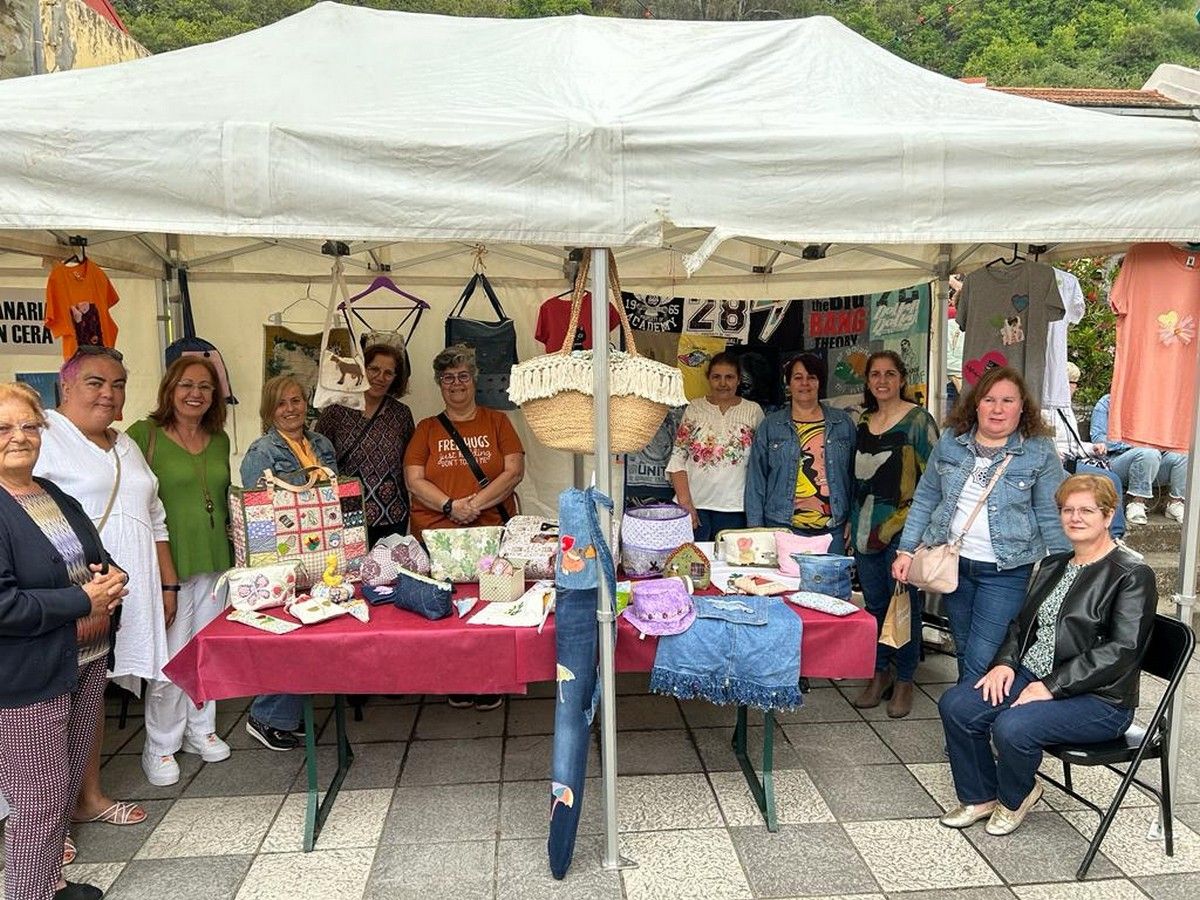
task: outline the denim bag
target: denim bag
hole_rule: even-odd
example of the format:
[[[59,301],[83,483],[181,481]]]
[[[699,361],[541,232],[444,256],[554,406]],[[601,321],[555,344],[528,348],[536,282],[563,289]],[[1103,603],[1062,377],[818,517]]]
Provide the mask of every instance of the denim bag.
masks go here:
[[[824,594],[848,601],[851,596],[851,571],[854,565],[854,557],[834,554],[816,554],[796,553],[791,555],[799,570],[799,590]]]
[[[395,606],[400,609],[414,612],[430,620],[437,620],[449,616],[452,609],[451,601],[453,590],[452,584],[448,582],[441,582],[401,569],[392,598]]]

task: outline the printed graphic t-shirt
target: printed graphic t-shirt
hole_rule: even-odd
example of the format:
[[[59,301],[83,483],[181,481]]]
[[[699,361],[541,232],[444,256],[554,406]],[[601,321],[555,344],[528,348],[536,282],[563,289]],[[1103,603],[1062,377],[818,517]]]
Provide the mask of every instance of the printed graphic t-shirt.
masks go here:
[[[801,528],[816,530],[828,528],[831,512],[825,461],[825,426],[822,420],[814,422],[794,422],[801,450],[800,463],[797,470],[792,526]]]
[[[1110,302],[1117,317],[1116,355],[1108,421],[1108,441],[1147,445],[1166,450],[1188,451],[1193,423],[1193,391],[1177,388],[1196,384],[1196,352],[1197,326],[1200,319],[1200,252],[1183,251],[1168,244],[1138,244],[1130,249],[1112,290]]]
[[[102,269],[90,260],[86,258],[81,264],[72,267],[59,262],[51,271],[46,286],[46,311],[45,324],[52,334],[62,338],[64,359],[69,359],[81,344],[97,346],[115,347],[118,329],[108,310],[119,302],[119,296]]]
[[[465,498],[481,490],[468,464],[437,417],[428,417],[419,423],[405,453],[404,466],[422,466],[428,479],[453,499]],[[485,475],[492,480],[504,471],[504,456],[524,452],[520,440],[506,414],[489,408],[478,407],[473,420],[453,422]],[[419,539],[424,529],[460,527],[439,510],[428,509],[419,501],[413,501],[411,515],[411,533]],[[500,525],[501,521],[498,507],[490,507],[471,526]],[[511,512],[511,499],[505,502]]]
[[[550,352],[561,349],[569,325],[571,310],[571,297],[555,297],[545,300],[540,308],[535,330],[535,338]],[[572,350],[583,350],[592,349],[591,328],[591,292],[585,292],[582,300],[580,317],[573,343]],[[610,331],[619,324],[619,315],[610,301],[608,326]]]

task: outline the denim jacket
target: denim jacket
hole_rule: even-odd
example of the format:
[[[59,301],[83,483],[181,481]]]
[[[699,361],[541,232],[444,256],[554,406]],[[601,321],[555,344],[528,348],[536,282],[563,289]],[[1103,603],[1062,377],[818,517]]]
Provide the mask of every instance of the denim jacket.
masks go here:
[[[1062,528],[1054,495],[1065,474],[1052,439],[1045,437],[1024,438],[1017,432],[1010,436],[1005,451],[1012,459],[987,501],[988,524],[998,568],[1004,570],[1034,563],[1049,553],[1072,550]],[[899,546],[899,550],[911,552],[920,544],[935,545],[951,540],[950,528],[963,487],[974,468],[974,453],[970,446],[973,432],[957,434],[947,429],[935,446],[916,490]]]
[[[745,512],[748,527],[773,526],[790,529],[794,511],[794,500],[801,448],[791,416],[790,405],[766,416],[755,432],[749,457],[744,497]],[[825,465],[831,509],[830,528],[840,526],[847,521],[854,492],[852,477],[855,433],[853,421],[846,412],[822,402],[825,424]]]
[[[303,484],[306,479],[299,474],[300,464],[291,448],[274,427],[253,442],[247,450],[240,467],[240,471],[243,487],[250,488],[255,486],[265,470],[270,468],[273,474],[290,483]],[[306,430],[305,435],[320,463],[333,471],[337,472],[337,455],[331,441],[322,434]]]

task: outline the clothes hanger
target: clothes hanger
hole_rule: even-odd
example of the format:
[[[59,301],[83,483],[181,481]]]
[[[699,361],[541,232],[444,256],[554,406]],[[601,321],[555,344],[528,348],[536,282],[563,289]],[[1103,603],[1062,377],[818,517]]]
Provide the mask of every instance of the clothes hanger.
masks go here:
[[[269,315],[267,320],[277,326],[285,323],[300,325],[323,325],[326,309],[322,303],[311,295],[312,283],[308,282],[305,295],[294,300],[282,309]],[[289,319],[285,316],[293,309],[303,303],[312,303],[319,311],[319,316],[316,320]]]
[[[1006,267],[1012,266],[1019,262],[1025,261],[1025,258],[1019,253],[1018,246],[1015,242],[1012,246],[1012,258],[1010,259],[1004,257],[1003,255],[994,259],[986,264],[987,269],[998,263],[1002,263]]]
[[[77,248],[70,256],[63,260],[63,264],[67,266],[77,266],[82,264],[87,261],[86,250],[88,239],[81,235],[73,235],[68,237],[68,242],[70,246]]]

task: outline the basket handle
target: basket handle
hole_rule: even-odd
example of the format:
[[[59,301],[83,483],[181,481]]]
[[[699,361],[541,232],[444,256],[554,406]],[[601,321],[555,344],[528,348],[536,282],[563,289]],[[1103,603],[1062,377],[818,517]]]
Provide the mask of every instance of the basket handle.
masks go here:
[[[586,291],[587,279],[591,267],[592,251],[589,247],[583,251],[572,294],[571,314],[562,347],[556,352],[560,355],[565,355],[571,352],[582,308],[583,296]],[[631,325],[625,312],[617,266],[611,250],[608,254],[608,283],[613,296],[609,301],[616,307],[625,339],[628,354],[632,357],[639,356]]]

